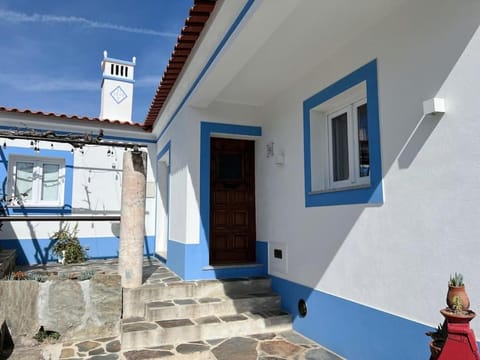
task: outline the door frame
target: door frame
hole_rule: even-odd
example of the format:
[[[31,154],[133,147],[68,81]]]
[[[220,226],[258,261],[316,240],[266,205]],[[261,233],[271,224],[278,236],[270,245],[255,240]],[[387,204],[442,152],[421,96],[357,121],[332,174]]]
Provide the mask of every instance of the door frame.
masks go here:
[[[168,252],[167,253],[168,247],[170,224],[170,175],[171,161],[170,140],[157,155],[156,160],[156,181],[155,216],[155,254],[165,261],[167,260]],[[161,197],[165,199],[164,210],[160,215],[158,211],[159,203]],[[162,241],[164,247],[161,249],[157,248],[158,241]],[[160,173],[160,166],[165,166],[164,172],[162,172],[162,179]],[[160,227],[160,222],[165,226],[162,230]],[[160,230],[161,234],[162,240],[158,240]],[[162,190],[167,192],[166,194],[162,194]],[[163,216],[160,221],[159,216]]]
[[[232,124],[201,122],[200,166],[200,243],[202,252],[200,255],[202,259],[203,266],[210,266],[209,251],[210,227],[210,153],[210,137],[217,137],[250,140],[257,140],[262,134],[262,128],[258,126],[238,125]]]

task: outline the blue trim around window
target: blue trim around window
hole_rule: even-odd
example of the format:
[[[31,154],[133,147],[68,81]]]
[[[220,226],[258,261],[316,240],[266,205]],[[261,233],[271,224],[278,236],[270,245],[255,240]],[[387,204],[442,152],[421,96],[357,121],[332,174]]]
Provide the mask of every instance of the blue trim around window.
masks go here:
[[[64,205],[61,207],[7,207],[6,210],[8,215],[32,215],[36,214],[55,215],[70,214],[72,211],[73,174],[74,162],[74,155],[69,151],[57,150],[41,149],[40,153],[36,153],[33,149],[29,148],[14,147],[8,146],[8,147],[0,149],[0,179],[1,183],[0,192],[0,199],[3,199],[5,194],[7,193],[8,173],[8,156],[13,155],[28,156],[34,158],[37,156],[44,158],[63,158],[65,161],[65,173],[64,196]]]
[[[382,175],[378,97],[377,72],[377,62],[374,60],[307,99],[303,103],[304,150],[305,201],[305,207],[353,204],[383,204]],[[366,80],[368,112],[368,126],[370,165],[370,186],[365,188],[332,191],[323,193],[313,193],[311,181],[311,145],[310,122],[310,111],[327,100]]]

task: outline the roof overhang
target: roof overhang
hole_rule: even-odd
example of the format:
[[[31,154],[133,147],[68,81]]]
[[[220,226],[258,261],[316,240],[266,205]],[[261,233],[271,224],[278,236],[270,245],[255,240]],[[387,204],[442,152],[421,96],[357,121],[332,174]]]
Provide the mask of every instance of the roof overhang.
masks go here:
[[[353,41],[362,33],[396,9],[406,0],[365,0],[360,4],[353,0],[297,0],[279,1],[240,0],[236,1],[219,1],[193,51],[157,119],[154,130],[157,135],[170,123],[183,105],[206,108],[214,102],[218,102],[257,106],[266,104],[297,81],[306,76],[340,48]],[[375,56],[374,48],[366,55],[365,62],[372,60]]]

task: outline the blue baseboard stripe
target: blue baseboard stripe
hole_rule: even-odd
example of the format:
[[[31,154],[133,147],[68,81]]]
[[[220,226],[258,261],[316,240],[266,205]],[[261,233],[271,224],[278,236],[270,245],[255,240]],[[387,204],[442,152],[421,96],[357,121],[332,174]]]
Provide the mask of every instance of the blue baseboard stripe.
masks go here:
[[[205,269],[209,266],[208,257],[208,245],[203,243],[197,244],[186,244],[169,240],[167,253],[168,255],[166,265],[173,271],[185,280],[199,280],[261,276],[265,276],[267,272],[268,250],[268,243],[259,241],[256,242],[257,263],[263,265],[256,267],[244,267],[221,269]]]
[[[433,329],[425,325],[322,292],[272,275],[272,284],[273,290],[282,296],[282,305],[286,311],[292,314],[294,329],[329,349],[348,359],[391,360],[409,360],[428,359],[430,354],[429,347],[429,339],[424,333]],[[298,311],[298,301],[303,298],[306,302],[308,311],[306,316],[302,318]],[[443,319],[439,318],[439,322]]]
[[[29,265],[44,264],[51,261],[56,261],[57,256],[51,252],[55,241],[48,239],[16,239],[0,240],[0,246],[5,249],[16,249],[16,265]],[[112,236],[110,237],[82,237],[79,239],[82,246],[88,248],[87,254],[89,259],[98,259],[117,258],[119,249],[119,238]],[[147,256],[153,256],[155,239],[154,236],[145,236],[144,245],[144,254]]]

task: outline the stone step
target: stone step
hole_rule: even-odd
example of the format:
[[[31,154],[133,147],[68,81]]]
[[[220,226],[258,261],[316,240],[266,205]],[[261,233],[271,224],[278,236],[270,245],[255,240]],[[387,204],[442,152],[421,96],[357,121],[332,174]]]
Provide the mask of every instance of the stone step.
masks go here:
[[[261,312],[248,312],[219,316],[209,316],[193,319],[188,318],[151,322],[137,318],[125,319],[122,324],[121,335],[122,349],[132,349],[144,347],[150,347],[194,341],[205,340],[210,340],[230,337],[233,333],[236,336],[286,331],[291,329],[291,316],[285,312],[279,311],[265,311]]]
[[[156,301],[162,301],[176,299],[218,297],[227,296],[237,294],[248,294],[265,293],[271,291],[271,280],[267,278],[246,278],[242,279],[217,280],[195,281],[177,281],[151,285],[147,284],[135,289],[124,289],[123,296],[123,300],[124,318],[145,316],[145,304]]]
[[[146,305],[145,319],[149,321],[165,320],[183,318],[197,318],[215,315],[219,316],[245,312],[256,312],[281,310],[281,299],[277,294],[269,292],[268,293],[248,294],[233,294],[229,296],[217,297],[195,298],[178,299],[152,302]]]

